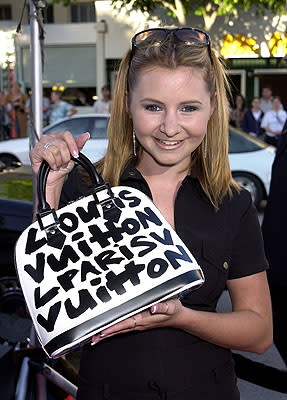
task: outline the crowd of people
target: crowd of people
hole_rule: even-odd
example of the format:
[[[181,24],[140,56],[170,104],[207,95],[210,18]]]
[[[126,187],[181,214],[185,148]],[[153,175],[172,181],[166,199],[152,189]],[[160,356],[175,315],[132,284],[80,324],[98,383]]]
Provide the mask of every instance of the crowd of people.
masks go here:
[[[235,95],[234,102],[234,106],[230,108],[230,124],[235,127],[240,128],[245,132],[253,136],[259,137],[265,141],[266,143],[277,147],[278,143],[278,139],[281,134],[284,124],[287,119],[287,113],[284,109],[281,98],[278,96],[272,96],[272,88],[269,86],[263,86],[261,97],[254,97],[249,108],[247,108],[245,98],[240,93]]]
[[[21,86],[17,81],[13,87],[12,94],[6,88],[0,94],[0,141],[15,138],[20,138],[29,136],[29,129],[31,128],[32,110],[32,96],[25,93],[21,90]],[[78,90],[76,99],[72,104],[62,99],[63,91],[56,87],[55,90],[52,90],[50,96],[43,90],[42,102],[43,120],[44,127],[57,121],[60,119],[74,115],[77,111],[76,106],[85,106],[89,105],[85,94],[82,90]],[[93,109],[95,113],[110,113],[112,101],[111,96],[111,91],[109,85],[104,85],[101,90],[101,97],[96,100],[93,104]]]
[[[229,106],[229,121],[230,125],[241,129],[251,136],[258,137],[266,142],[266,143],[277,147],[279,135],[281,134],[284,124],[287,119],[287,113],[284,109],[280,96],[273,96],[271,87],[266,85],[262,88],[261,97],[253,97],[250,103],[250,107],[247,107],[245,96],[237,92]],[[13,94],[9,93],[5,88],[0,94],[0,141],[16,137],[25,137],[29,135],[29,130],[31,118],[31,97],[21,91],[21,86],[17,81],[13,88]],[[52,90],[50,97],[43,90],[43,127],[65,117],[74,115],[77,111],[76,106],[84,106],[88,105],[86,94],[82,91],[78,90],[76,99],[72,105],[66,101],[62,100],[63,91],[57,90]],[[104,85],[101,89],[101,96],[93,104],[93,111],[96,113],[110,113],[112,103],[111,90],[109,85]],[[12,127],[13,126],[14,133],[12,136]]]

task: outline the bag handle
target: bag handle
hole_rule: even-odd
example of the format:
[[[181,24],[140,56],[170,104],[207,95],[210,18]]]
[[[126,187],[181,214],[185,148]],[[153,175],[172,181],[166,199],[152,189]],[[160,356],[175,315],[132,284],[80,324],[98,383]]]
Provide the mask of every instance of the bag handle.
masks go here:
[[[49,165],[46,161],[43,161],[40,166],[37,178],[37,186],[38,202],[39,200],[38,207],[38,214],[48,211],[52,209],[46,200],[46,186],[48,175],[51,169]],[[87,171],[93,182],[95,186],[103,185],[104,181],[100,175],[97,172],[94,166],[91,162],[83,153],[79,152],[79,156],[80,157],[76,158],[72,156],[71,159],[72,160],[81,166]]]

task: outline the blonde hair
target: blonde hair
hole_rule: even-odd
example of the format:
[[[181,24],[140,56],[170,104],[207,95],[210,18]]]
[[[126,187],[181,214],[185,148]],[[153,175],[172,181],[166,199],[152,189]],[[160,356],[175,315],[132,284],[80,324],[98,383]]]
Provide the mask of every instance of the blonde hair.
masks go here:
[[[127,52],[120,65],[114,92],[114,97],[108,131],[109,142],[105,157],[95,165],[105,180],[113,186],[118,185],[121,175],[129,160],[133,159],[132,121],[126,111],[125,100],[126,92],[131,93],[136,86],[139,73],[154,67],[160,67],[174,69],[181,65],[197,69],[202,72],[205,81],[212,101],[216,101],[216,107],[208,123],[207,132],[202,142],[191,155],[190,169],[196,166],[196,174],[204,191],[217,211],[223,198],[227,193],[231,195],[231,187],[239,191],[239,187],[232,177],[228,157],[228,112],[227,93],[230,89],[224,67],[215,54],[213,50],[206,47],[195,47],[189,46],[179,40],[175,41],[174,35],[170,34],[160,46],[138,47]],[[137,143],[137,157],[140,158],[142,150]]]

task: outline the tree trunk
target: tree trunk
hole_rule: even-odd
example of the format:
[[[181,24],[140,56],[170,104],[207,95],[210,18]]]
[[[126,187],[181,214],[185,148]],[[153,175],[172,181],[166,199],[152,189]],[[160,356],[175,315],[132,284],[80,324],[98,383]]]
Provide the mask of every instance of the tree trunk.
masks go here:
[[[217,11],[212,11],[212,3],[208,3],[205,8],[205,13],[203,14],[204,24],[204,30],[208,32],[210,31],[217,17],[218,13]]]
[[[184,11],[183,5],[181,0],[175,0],[175,5],[177,18],[180,26],[185,26],[186,24],[186,17]]]

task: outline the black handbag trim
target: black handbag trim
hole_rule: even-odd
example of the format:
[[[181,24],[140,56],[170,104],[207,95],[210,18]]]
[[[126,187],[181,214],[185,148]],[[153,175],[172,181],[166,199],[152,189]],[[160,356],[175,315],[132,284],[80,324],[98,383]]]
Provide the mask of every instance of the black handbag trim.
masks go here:
[[[57,350],[74,342],[81,338],[81,337],[93,332],[98,329],[121,317],[158,301],[164,297],[193,282],[201,280],[202,278],[200,271],[196,270],[191,270],[156,287],[131,300],[128,301],[112,309],[61,334],[49,341],[44,347],[48,355],[50,355]],[[63,350],[61,353],[57,353],[56,357],[63,355],[69,351],[69,352],[77,350],[92,339],[90,336],[89,338],[71,348]],[[193,290],[203,283],[201,281],[191,289]]]
[[[46,186],[48,175],[51,169],[49,165],[46,161],[43,161],[39,169],[37,180],[37,191],[39,203],[38,204],[38,210],[37,219],[41,230],[45,230],[47,236],[48,244],[53,247],[57,248],[61,248],[65,240],[64,236],[58,228],[59,222],[57,215],[54,209],[52,209],[46,200]],[[83,167],[89,174],[94,184],[93,195],[96,202],[102,206],[104,218],[112,220],[116,222],[119,220],[121,212],[119,207],[116,204],[114,200],[114,195],[108,183],[105,183],[101,176],[97,172],[94,166],[84,154],[79,153],[79,158],[71,157],[72,160]],[[105,190],[108,196],[103,201],[99,200],[97,193]],[[42,221],[48,216],[52,222],[47,225]]]
[[[39,169],[37,179],[37,186],[38,202],[39,200],[38,206],[38,210],[39,214],[40,214],[51,209],[50,205],[47,203],[46,198],[45,192],[48,175],[51,169],[49,165],[46,161],[43,161]],[[75,158],[76,157],[70,157],[74,162],[80,165],[87,171],[90,176],[95,187],[102,185],[105,183],[101,176],[97,172],[94,166],[88,158],[83,154],[79,152],[79,157]]]

